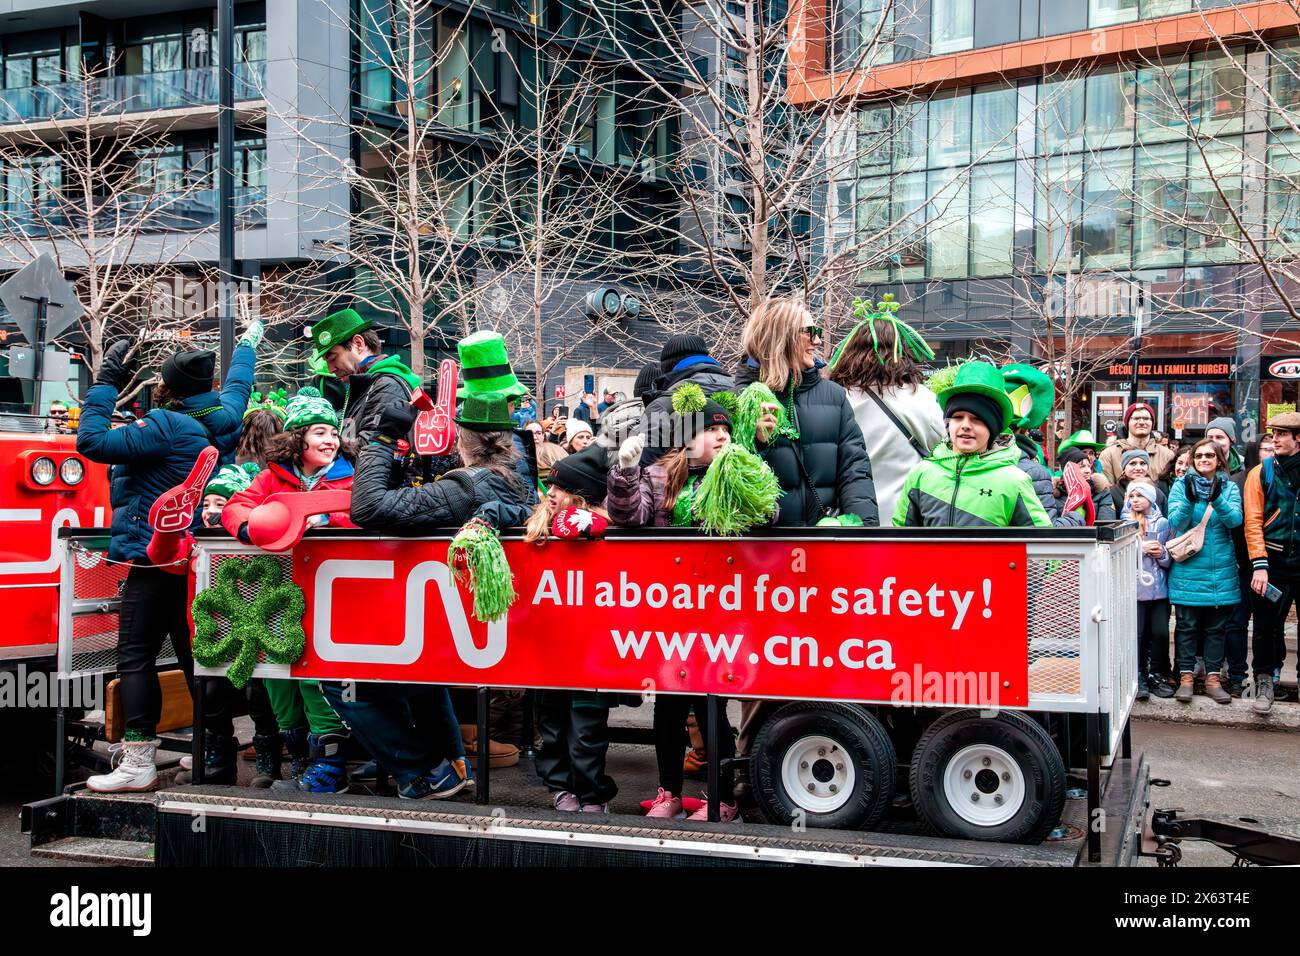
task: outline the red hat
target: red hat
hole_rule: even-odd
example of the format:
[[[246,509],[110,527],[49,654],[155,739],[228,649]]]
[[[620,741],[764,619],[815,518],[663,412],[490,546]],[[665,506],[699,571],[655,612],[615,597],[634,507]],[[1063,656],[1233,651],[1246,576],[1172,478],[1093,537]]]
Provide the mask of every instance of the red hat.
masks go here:
[[[1154,423],[1156,419],[1155,411],[1151,405],[1145,402],[1137,402],[1128,406],[1125,411],[1123,417],[1123,424],[1127,427],[1129,419],[1134,412],[1138,410],[1146,410]]]

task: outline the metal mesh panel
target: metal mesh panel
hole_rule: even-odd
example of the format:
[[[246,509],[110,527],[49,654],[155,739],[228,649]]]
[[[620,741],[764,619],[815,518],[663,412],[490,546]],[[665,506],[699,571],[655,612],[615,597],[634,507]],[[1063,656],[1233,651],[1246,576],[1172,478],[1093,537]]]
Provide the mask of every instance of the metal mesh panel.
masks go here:
[[[107,556],[109,537],[102,535],[65,539],[68,552],[60,585],[60,601],[68,610],[66,627],[61,623],[59,639],[61,667],[73,678],[88,675],[114,673],[117,668],[117,648],[119,623],[118,604],[129,569],[128,565],[108,561]],[[178,660],[170,638],[165,638],[156,659],[159,668],[174,666]],[[99,602],[80,607],[80,602]]]
[[[1112,716],[1111,726],[1112,738],[1117,737],[1121,730],[1135,689],[1137,660],[1136,640],[1137,586],[1137,572],[1140,541],[1134,534],[1121,543],[1117,542],[1111,549],[1106,589],[1110,596],[1111,606],[1107,615],[1108,641],[1108,670],[1110,690],[1109,712]]]
[[[1051,559],[1030,557],[1027,561],[1029,694],[1082,696],[1079,623],[1081,561],[1077,559]]]
[[[273,558],[280,567],[283,582],[292,582],[292,557],[291,553],[277,554],[256,554],[255,556]],[[212,558],[211,579],[207,582],[209,587],[214,584],[220,567],[225,561],[246,559],[254,555],[244,554],[214,554]],[[257,590],[256,582],[242,581],[238,582],[238,590],[241,596],[246,602],[250,602],[255,598]],[[229,634],[230,627],[229,621],[219,615],[216,619],[218,637],[223,638]],[[280,636],[281,615],[276,615],[269,623],[272,632]],[[265,652],[258,652],[258,664],[265,663]]]

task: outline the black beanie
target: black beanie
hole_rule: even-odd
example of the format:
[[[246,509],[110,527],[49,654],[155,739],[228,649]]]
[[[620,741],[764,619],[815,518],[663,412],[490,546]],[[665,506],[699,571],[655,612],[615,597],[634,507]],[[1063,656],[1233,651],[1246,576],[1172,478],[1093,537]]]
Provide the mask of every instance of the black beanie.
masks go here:
[[[1088,460],[1085,451],[1078,447],[1072,446],[1058,455],[1058,463],[1061,465],[1072,463],[1084,463]]]
[[[669,339],[662,348],[659,366],[662,373],[669,373],[677,363],[687,357],[697,355],[708,355],[707,345],[700,335],[675,335]]]
[[[563,491],[583,497],[589,504],[598,505],[604,501],[607,489],[608,459],[605,449],[594,445],[559,460],[552,465],[548,482]]]
[[[163,362],[161,373],[164,383],[173,396],[183,398],[211,391],[215,367],[215,354],[209,350],[174,353]]]
[[[673,432],[674,445],[682,448],[701,432],[715,425],[726,425],[730,431],[732,424],[729,413],[722,405],[710,398],[706,400],[704,407],[700,412],[681,415],[674,413],[675,422]]]
[[[632,397],[646,401],[645,397],[654,389],[654,383],[660,373],[659,367],[652,363],[643,367],[638,374],[634,386]]]
[[[959,392],[952,395],[948,400],[944,410],[945,418],[951,418],[956,411],[965,411],[974,415],[988,427],[993,439],[1003,431],[1003,410],[999,403],[989,396],[971,392]]]

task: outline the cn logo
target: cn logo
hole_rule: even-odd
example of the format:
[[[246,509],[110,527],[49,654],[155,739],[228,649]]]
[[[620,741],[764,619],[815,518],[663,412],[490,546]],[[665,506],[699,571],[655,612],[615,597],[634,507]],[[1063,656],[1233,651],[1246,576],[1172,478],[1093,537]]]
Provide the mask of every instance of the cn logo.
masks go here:
[[[440,599],[458,656],[469,668],[484,669],[495,666],[504,657],[507,644],[507,624],[505,618],[489,623],[485,648],[476,647],[459,593],[451,580],[446,563],[427,560],[414,566],[407,576],[404,600],[405,612],[403,638],[400,644],[379,646],[337,642],[333,639],[331,622],[335,581],[343,579],[393,580],[394,561],[330,559],[320,563],[314,579],[313,644],[321,660],[331,662],[406,665],[415,663],[421,656],[424,646],[425,595],[431,581],[437,583]]]

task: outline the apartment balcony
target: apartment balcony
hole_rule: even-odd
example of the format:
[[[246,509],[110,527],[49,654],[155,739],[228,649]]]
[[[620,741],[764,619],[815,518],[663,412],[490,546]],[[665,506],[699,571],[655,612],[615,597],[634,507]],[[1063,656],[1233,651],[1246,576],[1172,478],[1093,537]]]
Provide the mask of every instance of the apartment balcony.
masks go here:
[[[218,100],[219,78],[216,66],[155,73],[96,78],[82,82],[73,82],[0,90],[0,125],[46,123],[131,113],[184,110],[205,107],[215,108]],[[233,96],[237,103],[263,100],[265,60],[237,65]]]
[[[219,211],[217,190],[210,189],[145,195],[125,193],[104,201],[94,217],[96,231],[105,236],[124,228],[146,233],[182,232],[206,229],[216,225]],[[19,234],[29,237],[58,237],[87,232],[87,218],[83,210],[59,202],[43,205],[28,203],[0,203],[0,236]],[[266,190],[264,186],[235,190],[236,224],[244,227],[261,226],[266,224]]]

